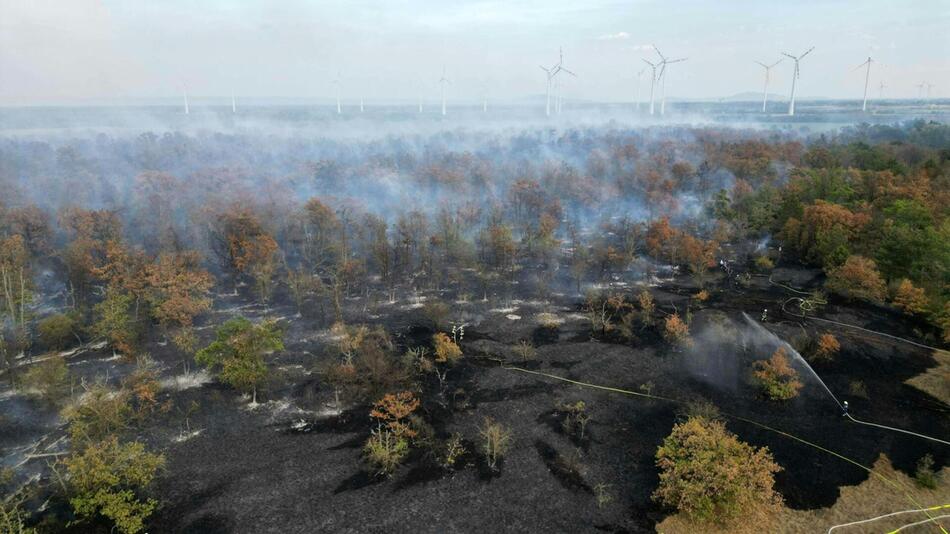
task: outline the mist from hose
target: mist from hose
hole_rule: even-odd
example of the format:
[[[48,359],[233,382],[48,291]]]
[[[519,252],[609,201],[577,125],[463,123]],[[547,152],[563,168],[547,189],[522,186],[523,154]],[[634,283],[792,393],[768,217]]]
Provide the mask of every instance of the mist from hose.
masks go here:
[[[743,312],[742,315],[749,325],[757,332],[762,335],[771,339],[782,346],[802,364],[825,390],[838,405],[841,410],[845,411],[844,406],[832,392],[820,377],[802,356],[789,344],[767,329]]]

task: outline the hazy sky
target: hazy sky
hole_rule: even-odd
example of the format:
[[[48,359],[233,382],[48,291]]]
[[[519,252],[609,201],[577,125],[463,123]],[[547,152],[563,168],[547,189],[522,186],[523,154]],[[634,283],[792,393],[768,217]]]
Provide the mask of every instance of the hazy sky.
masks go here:
[[[889,97],[915,97],[919,82],[931,82],[934,96],[950,95],[950,0],[790,0],[786,1],[560,0],[390,0],[264,1],[218,0],[0,0],[0,104],[44,104],[86,99],[178,97],[183,83],[194,97],[235,94],[239,97],[331,97],[335,90],[331,82],[339,70],[344,95],[354,99],[414,99],[421,91],[429,101],[436,98],[443,63],[452,82],[448,90],[450,100],[473,99],[486,91],[491,98],[516,98],[544,92],[544,75],[537,65],[555,63],[559,46],[564,46],[565,64],[580,76],[564,89],[569,97],[612,101],[631,100],[636,96],[636,74],[644,65],[640,58],[656,58],[649,45],[654,42],[668,57],[688,56],[688,61],[670,67],[667,94],[679,97],[719,97],[761,89],[763,70],[752,61],[773,62],[783,49],[797,54],[814,45],[817,49],[802,62],[799,96],[860,97],[865,76],[853,68],[870,55],[880,62],[872,66],[872,96],[883,78]],[[770,92],[788,94],[792,63],[777,66]],[[645,73],[642,90],[647,93],[649,82]]]

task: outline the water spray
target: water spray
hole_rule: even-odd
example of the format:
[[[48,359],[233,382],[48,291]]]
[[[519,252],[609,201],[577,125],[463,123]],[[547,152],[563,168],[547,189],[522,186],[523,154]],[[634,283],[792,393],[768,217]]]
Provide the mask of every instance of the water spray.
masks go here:
[[[915,432],[903,429],[857,419],[848,413],[848,405],[847,401],[841,402],[797,350],[796,350],[789,344],[770,331],[743,312],[742,315],[749,325],[753,327],[756,331],[763,334],[777,342],[793,355],[810,373],[825,390],[840,408],[842,412],[842,416],[855,423],[879,428],[909,435],[950,446],[950,442],[940,439]]]
[[[894,489],[902,493],[921,512],[927,515],[927,519],[913,525],[932,522],[940,529],[943,534],[948,534],[947,530],[936,521],[947,516],[934,517],[930,512],[932,508],[925,508],[898,482],[842,454],[810,441],[787,432],[747,418],[725,412],[719,412],[722,416],[750,424],[759,428],[775,433],[836,457],[860,468],[873,476],[877,477]],[[500,364],[502,369],[511,371],[540,376],[584,387],[627,395],[664,401],[676,404],[688,404],[687,401],[644,392],[639,392],[579,381],[540,371],[530,370],[514,366],[509,366],[502,360],[497,360]]]

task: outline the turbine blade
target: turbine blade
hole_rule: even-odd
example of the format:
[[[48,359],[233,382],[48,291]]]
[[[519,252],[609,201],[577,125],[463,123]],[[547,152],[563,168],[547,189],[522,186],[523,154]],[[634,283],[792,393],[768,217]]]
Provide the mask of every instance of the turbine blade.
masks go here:
[[[798,59],[802,59],[803,58],[813,51],[815,47],[814,46],[810,48],[800,56],[799,57]]]

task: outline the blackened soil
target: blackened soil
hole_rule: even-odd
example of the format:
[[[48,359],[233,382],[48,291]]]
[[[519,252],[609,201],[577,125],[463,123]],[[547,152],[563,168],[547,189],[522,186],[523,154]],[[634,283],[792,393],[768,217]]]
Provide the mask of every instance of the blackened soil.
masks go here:
[[[169,464],[155,491],[164,504],[149,527],[152,532],[237,533],[280,532],[652,532],[665,513],[649,498],[659,482],[653,456],[689,402],[708,401],[720,407],[728,428],[753,445],[769,447],[784,470],[777,475],[777,488],[792,508],[815,508],[834,504],[841,486],[859,483],[869,475],[843,460],[730,416],[737,415],[788,432],[870,466],[882,452],[900,469],[911,472],[918,458],[930,452],[940,467],[947,461],[947,449],[887,431],[846,422],[825,390],[798,365],[806,385],[800,397],[785,404],[766,401],[749,381],[750,362],[769,356],[777,343],[753,332],[741,312],[758,319],[769,308],[764,327],[789,342],[805,329],[812,335],[831,331],[844,346],[836,361],[814,366],[834,394],[849,400],[854,416],[950,439],[949,407],[902,383],[935,363],[926,351],[827,325],[803,324],[776,311],[788,293],[762,279],[737,289],[722,283],[705,304],[689,304],[696,344],[692,350],[671,351],[652,330],[643,330],[632,343],[613,337],[596,340],[571,298],[545,305],[519,304],[513,320],[506,313],[474,308],[463,345],[470,359],[450,372],[446,398],[437,397],[432,380],[425,382],[423,412],[440,437],[461,433],[469,451],[453,469],[443,469],[418,452],[391,479],[367,473],[359,455],[372,427],[364,405],[336,412],[333,393],[313,370],[331,357],[317,332],[326,325],[307,319],[288,319],[289,349],[270,362],[282,372],[255,410],[231,390],[212,384],[172,393],[175,414],[194,400],[200,406],[187,423],[202,433],[184,441],[174,441],[183,418],[170,415],[141,435],[166,452]],[[537,357],[526,366],[570,379],[661,395],[683,401],[672,403],[590,389],[502,368],[500,361],[515,363],[509,348],[522,339],[537,345]],[[887,310],[833,302],[823,313],[830,318],[912,338],[917,328]],[[487,416],[511,428],[515,442],[497,470],[487,470],[479,447],[478,427]],[[417,313],[394,309],[376,314],[402,347],[424,342],[432,330]],[[583,400],[592,419],[583,442],[564,433],[556,406]],[[671,284],[653,291],[660,310],[685,312],[693,287]],[[564,320],[556,330],[539,333],[535,313],[555,313]],[[608,483],[614,504],[598,510],[592,488]],[[860,382],[868,398],[854,396],[854,382]],[[804,275],[790,281],[807,284],[810,278]]]

